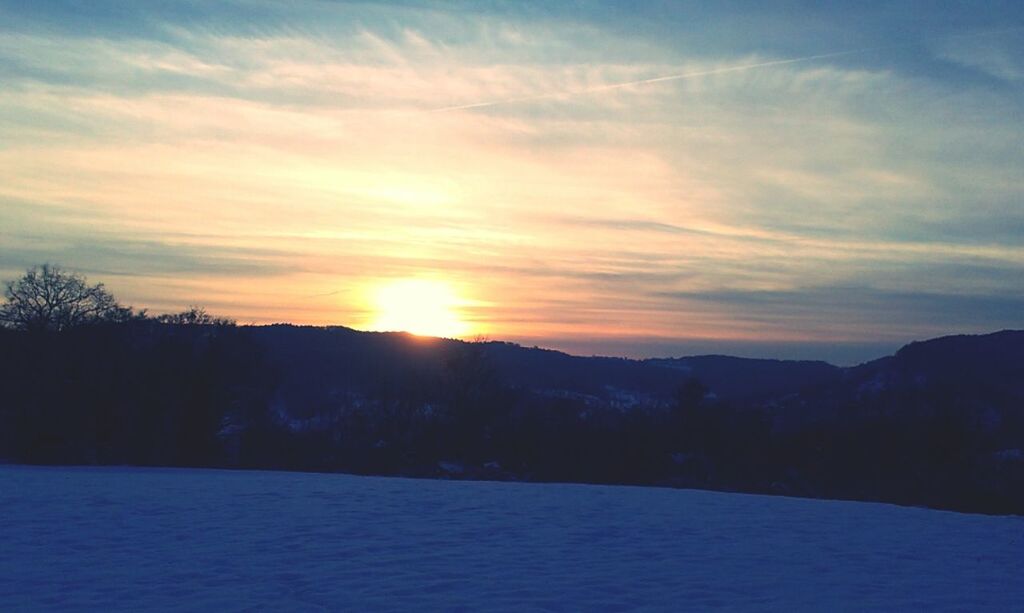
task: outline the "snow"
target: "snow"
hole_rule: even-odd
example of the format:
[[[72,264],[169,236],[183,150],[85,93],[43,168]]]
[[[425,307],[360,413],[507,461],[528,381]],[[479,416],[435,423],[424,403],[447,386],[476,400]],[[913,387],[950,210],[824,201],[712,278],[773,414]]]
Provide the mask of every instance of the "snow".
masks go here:
[[[1024,518],[972,515],[872,504],[632,487],[415,480],[316,474],[170,469],[0,467],[0,610],[146,609],[413,610],[423,609],[546,610],[665,610],[721,608],[728,610],[1024,610]]]

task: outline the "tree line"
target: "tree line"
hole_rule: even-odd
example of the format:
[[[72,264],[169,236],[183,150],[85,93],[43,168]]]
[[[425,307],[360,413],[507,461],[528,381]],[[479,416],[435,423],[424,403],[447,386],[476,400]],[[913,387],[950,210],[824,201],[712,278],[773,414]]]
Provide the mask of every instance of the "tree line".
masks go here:
[[[5,281],[4,302],[0,307],[0,325],[8,329],[34,333],[56,333],[88,325],[132,322],[146,320],[148,316],[146,310],[136,311],[133,307],[120,304],[102,283],[89,284],[85,277],[49,263],[29,269],[21,278]],[[164,314],[151,318],[156,322],[169,324],[235,326],[232,319],[210,315],[203,307],[191,306],[180,313]]]

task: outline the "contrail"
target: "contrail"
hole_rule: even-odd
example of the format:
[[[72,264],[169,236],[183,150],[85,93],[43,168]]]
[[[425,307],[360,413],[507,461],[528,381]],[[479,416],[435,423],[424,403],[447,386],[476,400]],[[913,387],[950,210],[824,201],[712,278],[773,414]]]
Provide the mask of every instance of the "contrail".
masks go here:
[[[860,49],[843,51],[764,62],[738,65],[664,76],[574,90],[568,90],[552,93],[511,98],[450,106],[433,109],[429,112],[443,112],[488,107],[514,103],[588,94],[648,84],[692,78],[797,63],[861,53],[877,50],[877,48]]]
[[[300,298],[306,298],[327,297],[332,296],[341,293],[341,289],[336,291],[334,291],[323,293],[312,294],[300,296]]]
[[[693,78],[803,62],[883,50],[922,46],[920,42],[905,43],[870,47],[757,63],[737,65],[699,71],[669,75],[651,78],[574,90],[565,90],[557,92],[456,105],[432,109],[427,112],[444,112],[488,107],[515,103],[582,95],[648,84]],[[972,38],[996,35],[1024,30],[1024,26],[1011,26],[1005,28],[949,35],[948,38]]]

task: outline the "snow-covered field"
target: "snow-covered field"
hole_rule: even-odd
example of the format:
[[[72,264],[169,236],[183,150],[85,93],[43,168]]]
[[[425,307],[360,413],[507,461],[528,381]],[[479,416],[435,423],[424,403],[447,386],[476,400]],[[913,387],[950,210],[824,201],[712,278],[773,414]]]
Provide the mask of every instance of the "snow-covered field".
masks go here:
[[[0,610],[73,609],[198,609],[501,610],[764,609],[783,610],[1024,610],[1024,518],[979,516],[861,503],[820,501],[649,488],[436,481],[315,474],[158,469],[45,468],[0,466]]]

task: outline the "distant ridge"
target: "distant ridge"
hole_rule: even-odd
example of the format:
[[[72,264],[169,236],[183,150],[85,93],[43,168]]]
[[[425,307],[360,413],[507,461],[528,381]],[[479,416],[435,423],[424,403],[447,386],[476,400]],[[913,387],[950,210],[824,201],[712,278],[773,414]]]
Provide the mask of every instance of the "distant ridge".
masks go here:
[[[1024,332],[1011,330],[982,335],[956,335],[908,344],[892,355],[847,368],[818,361],[757,359],[709,355],[644,360],[580,356],[501,342],[469,342],[329,327],[182,324],[147,320],[85,327],[45,336],[0,329],[0,383],[7,392],[0,400],[0,458],[33,463],[200,466],[289,469],[450,478],[639,484],[894,502],[971,511],[1024,514]]]

